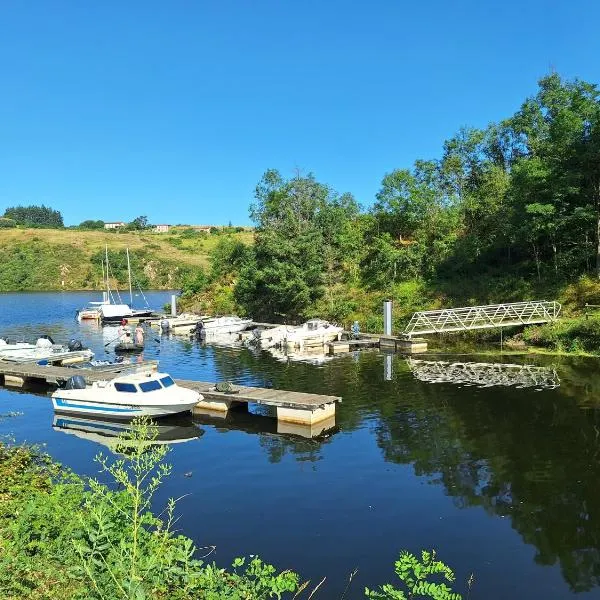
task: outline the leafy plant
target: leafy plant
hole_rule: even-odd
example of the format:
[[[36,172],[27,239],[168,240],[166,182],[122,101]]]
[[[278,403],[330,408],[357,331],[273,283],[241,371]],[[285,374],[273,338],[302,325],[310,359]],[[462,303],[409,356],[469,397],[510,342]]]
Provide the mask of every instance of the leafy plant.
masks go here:
[[[435,551],[425,551],[421,552],[421,560],[408,551],[402,551],[398,559],[395,563],[395,570],[398,577],[404,585],[405,591],[401,590],[388,583],[375,590],[365,589],[366,597],[376,600],[411,600],[417,598],[429,598],[433,600],[462,600],[462,596],[454,591],[445,583],[428,581],[431,576],[439,575],[443,580],[454,584],[455,576],[451,568],[441,561],[437,560]]]

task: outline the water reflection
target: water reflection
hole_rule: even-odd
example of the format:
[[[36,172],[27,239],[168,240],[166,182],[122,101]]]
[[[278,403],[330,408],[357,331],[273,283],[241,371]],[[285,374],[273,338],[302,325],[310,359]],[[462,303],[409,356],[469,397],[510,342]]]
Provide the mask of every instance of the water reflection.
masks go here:
[[[451,383],[483,387],[500,386],[515,386],[519,388],[553,389],[559,387],[560,380],[555,369],[525,364],[433,361],[427,360],[408,358],[407,362],[414,376],[421,381],[429,383]]]
[[[132,427],[130,422],[105,419],[98,419],[84,418],[77,416],[54,414],[52,426],[53,430],[78,437],[82,439],[104,445],[114,452],[118,446],[126,446],[127,442],[119,438],[132,432]],[[156,444],[173,444],[185,442],[199,438],[204,432],[187,416],[165,418],[155,422],[156,438],[147,443]]]
[[[582,410],[575,399],[558,393],[559,380],[552,368],[538,370],[530,365],[496,365],[474,362],[466,369],[450,362],[411,360],[404,363],[421,383],[407,402],[381,402],[379,423],[376,428],[377,439],[386,461],[412,465],[415,472],[442,486],[459,509],[481,507],[490,515],[509,518],[526,543],[536,547],[535,562],[542,565],[558,564],[571,590],[578,592],[590,590],[600,584],[600,413],[597,403],[594,409]],[[441,396],[430,382],[445,382],[478,384],[472,388],[448,388]],[[532,388],[542,388],[540,392],[531,395]]]

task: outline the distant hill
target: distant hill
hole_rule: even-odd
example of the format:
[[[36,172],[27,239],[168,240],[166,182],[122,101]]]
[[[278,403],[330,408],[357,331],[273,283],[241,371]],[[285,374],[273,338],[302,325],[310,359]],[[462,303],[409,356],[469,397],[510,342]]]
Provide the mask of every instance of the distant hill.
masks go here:
[[[125,249],[130,248],[133,275],[142,287],[156,289],[176,289],[199,268],[208,267],[209,253],[224,233],[208,234],[178,228],[173,232],[163,234],[144,232],[119,233],[106,231],[89,231],[62,229],[3,229],[0,238],[0,291],[102,289],[102,255],[107,244],[111,269],[111,285],[125,287],[127,283]],[[254,235],[250,230],[228,234],[251,244]]]

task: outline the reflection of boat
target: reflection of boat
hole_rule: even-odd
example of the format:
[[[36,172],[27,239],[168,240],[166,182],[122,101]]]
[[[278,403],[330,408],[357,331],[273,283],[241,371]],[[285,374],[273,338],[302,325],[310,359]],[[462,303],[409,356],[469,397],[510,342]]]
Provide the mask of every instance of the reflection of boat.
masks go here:
[[[312,351],[308,350],[299,352],[295,352],[282,348],[269,348],[268,353],[272,355],[276,360],[283,362],[301,362],[316,365],[321,365],[333,359],[335,357],[324,353],[322,347],[318,347]]]
[[[0,360],[14,362],[37,362],[43,360],[50,362],[60,362],[64,363],[90,360],[94,357],[94,353],[90,350],[82,348],[81,343],[73,341],[67,346],[59,344],[55,344],[51,338],[46,336],[38,338],[36,344],[24,343],[26,342],[9,343],[0,337]]]
[[[127,447],[127,439],[121,439],[120,436],[127,436],[132,430],[131,424],[123,421],[113,421],[106,419],[95,419],[76,416],[55,414],[52,426],[54,430],[104,445],[114,451],[118,447]],[[188,418],[169,417],[153,424],[156,431],[156,438],[147,444],[172,444],[186,442],[200,437],[204,432]]]
[[[109,381],[97,381],[88,386],[82,376],[73,376],[67,382],[66,388],[57,390],[51,395],[55,411],[75,414],[87,414],[107,416],[114,418],[130,418],[143,415],[158,417],[189,411],[203,398],[199,393],[189,389],[179,387],[168,374],[148,371],[147,372],[123,375]]]
[[[560,380],[556,372],[553,368],[525,365],[501,363],[432,361],[408,358],[407,362],[413,374],[417,379],[429,383],[449,383],[469,385],[475,385],[481,387],[504,386],[515,386],[519,388],[531,387],[541,389],[553,389],[560,386]]]

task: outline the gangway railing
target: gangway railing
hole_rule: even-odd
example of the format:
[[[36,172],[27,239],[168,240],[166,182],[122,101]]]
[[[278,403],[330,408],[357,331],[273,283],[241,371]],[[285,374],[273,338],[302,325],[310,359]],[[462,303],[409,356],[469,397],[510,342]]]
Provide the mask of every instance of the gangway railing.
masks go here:
[[[471,330],[546,323],[557,319],[561,309],[560,303],[553,301],[529,301],[522,302],[426,311],[421,311],[414,313],[404,331],[403,335],[409,338],[415,335],[467,331]]]

